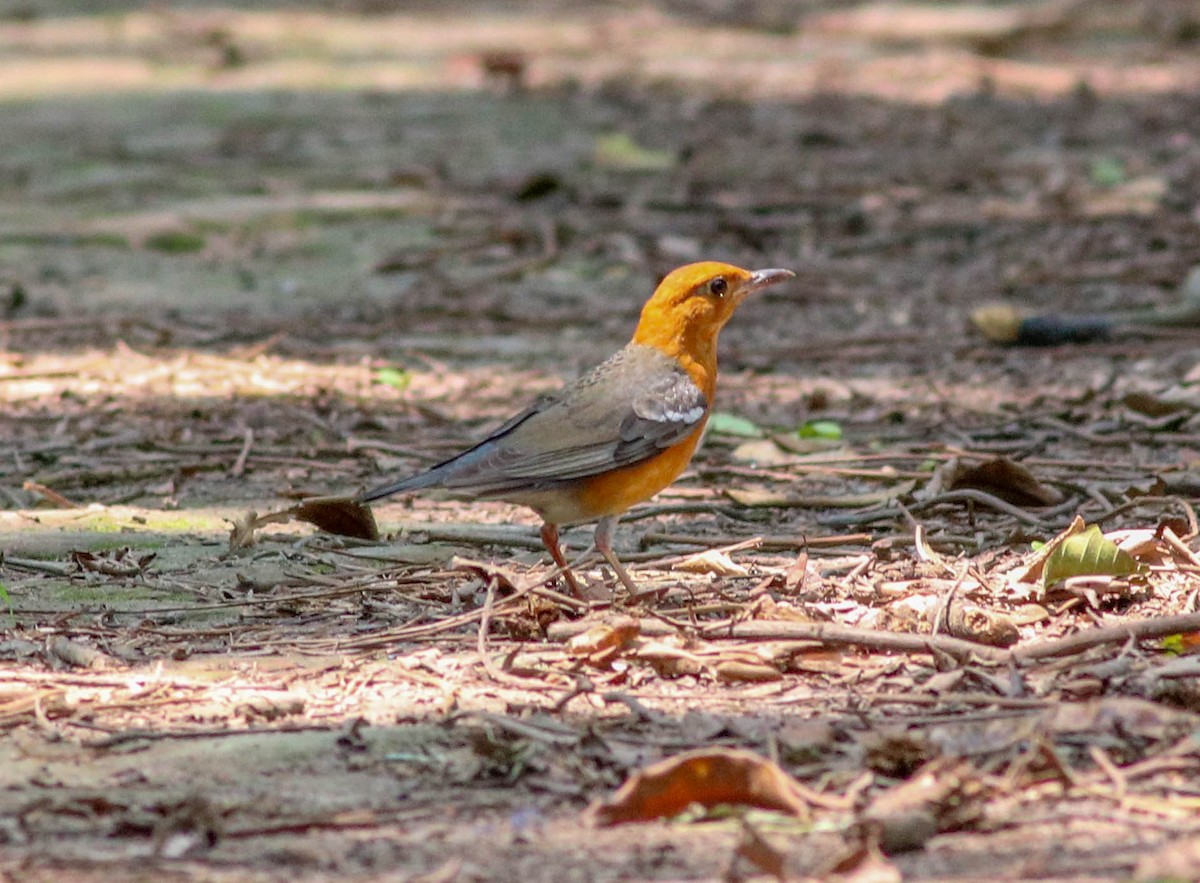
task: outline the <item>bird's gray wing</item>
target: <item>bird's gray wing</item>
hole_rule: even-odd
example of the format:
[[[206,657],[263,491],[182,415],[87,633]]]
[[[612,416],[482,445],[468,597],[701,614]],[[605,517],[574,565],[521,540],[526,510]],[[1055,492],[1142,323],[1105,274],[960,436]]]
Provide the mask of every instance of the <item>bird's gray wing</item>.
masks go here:
[[[552,487],[557,483],[584,478],[647,459],[701,429],[710,406],[704,393],[675,361],[650,348],[631,345],[556,395],[545,397],[498,428],[476,446],[420,475],[364,495],[366,501],[401,490],[433,486],[479,495],[493,495]]]

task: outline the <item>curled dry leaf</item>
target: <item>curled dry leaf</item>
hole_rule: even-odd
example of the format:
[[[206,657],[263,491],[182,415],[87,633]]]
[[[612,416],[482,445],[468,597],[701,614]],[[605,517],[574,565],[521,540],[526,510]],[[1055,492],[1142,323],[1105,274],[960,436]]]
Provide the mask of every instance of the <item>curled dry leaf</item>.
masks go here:
[[[719,681],[730,682],[769,682],[781,680],[783,676],[779,669],[772,665],[735,659],[717,661],[715,668],[715,675]]]
[[[574,657],[602,657],[607,660],[629,647],[640,634],[641,628],[638,619],[628,616],[617,616],[594,625],[586,631],[569,639],[566,643],[566,651]]]
[[[690,573],[709,574],[720,576],[746,576],[750,573],[745,567],[733,561],[727,553],[717,549],[711,549],[688,557],[674,565],[673,569]]]
[[[47,650],[56,659],[73,668],[99,668],[111,661],[105,654],[95,648],[70,639],[62,635],[52,635],[47,642]]]
[[[268,525],[282,523],[294,519],[307,522],[322,530],[339,535],[376,541],[380,536],[370,507],[346,496],[310,497],[291,508],[260,514],[252,510],[233,523],[230,534],[229,549],[234,550],[249,548],[254,545],[256,531]]]
[[[634,655],[635,658],[650,665],[660,677],[671,678],[702,674],[706,667],[706,661],[696,654],[674,644],[669,640],[647,642],[639,647]]]
[[[1019,629],[1014,621],[1003,612],[992,610],[971,604],[959,602],[950,604],[946,612],[944,625],[947,633],[954,637],[973,641],[995,647],[1008,647],[1017,643],[1020,637]]]
[[[498,589],[511,592],[516,590],[520,582],[518,575],[511,569],[489,562],[470,558],[463,556],[456,555],[451,558],[450,565],[450,570],[467,572],[478,576],[486,581],[495,581]]]
[[[687,752],[652,765],[636,773],[607,800],[595,803],[588,809],[588,816],[599,825],[613,825],[632,822],[641,822],[676,815],[695,804],[708,808],[719,805],[753,806],[807,817],[808,805],[802,796],[800,785],[777,765],[751,752],[731,749],[715,748]]]
[[[1055,505],[1063,500],[1062,492],[1041,482],[1024,466],[1002,456],[973,466],[967,466],[956,460],[950,462],[954,464],[953,472],[944,478],[947,489],[978,489],[1017,506],[1034,508]]]
[[[147,567],[156,557],[157,553],[136,554],[128,547],[105,552],[96,552],[75,550],[71,552],[72,559],[81,570],[119,578],[137,577],[143,575]]]
[[[339,535],[360,539],[375,540],[379,538],[378,528],[370,506],[348,497],[318,497],[305,500],[288,510],[292,517],[310,523],[322,530]]]
[[[252,547],[256,542],[255,532],[261,523],[257,512],[250,510],[241,518],[234,520],[231,527],[228,548],[232,551],[247,549]],[[268,519],[266,523],[278,522],[279,519]]]

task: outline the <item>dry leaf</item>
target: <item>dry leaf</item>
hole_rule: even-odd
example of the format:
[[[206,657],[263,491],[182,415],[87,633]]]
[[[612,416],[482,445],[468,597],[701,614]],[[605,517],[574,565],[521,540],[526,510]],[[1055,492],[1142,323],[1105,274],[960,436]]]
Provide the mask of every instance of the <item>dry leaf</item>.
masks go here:
[[[1197,403],[1193,400],[1174,398],[1168,395],[1158,396],[1145,391],[1134,391],[1126,394],[1121,400],[1123,405],[1143,415],[1154,418],[1159,418],[1184,411],[1196,409]],[[1179,390],[1180,386],[1173,389]]]
[[[975,489],[983,491],[1012,504],[1023,507],[1038,507],[1055,505],[1063,500],[1061,492],[1040,482],[1027,468],[1004,457],[999,457],[968,468],[959,463],[957,471],[946,479],[946,486],[950,489]]]
[[[287,511],[296,519],[310,523],[322,530],[342,536],[371,540],[379,539],[379,532],[372,512],[369,506],[348,497],[318,497],[303,501]]]
[[[782,811],[803,817],[807,815],[808,805],[800,795],[798,783],[774,763],[752,753],[733,749],[715,748],[688,752],[662,761],[634,774],[612,797],[589,808],[588,814],[597,824],[606,825],[646,821],[676,815],[695,804],[708,808],[719,805],[742,805]]]
[[[586,631],[566,641],[566,651],[574,656],[590,656],[605,651],[625,649],[640,635],[640,622],[631,616],[618,616],[596,624]]]
[[[699,674],[705,670],[706,664],[700,657],[678,646],[673,646],[665,640],[644,643],[632,654],[632,658],[649,664],[660,677],[672,678]]]
[[[234,520],[231,527],[228,548],[233,551],[251,548],[256,542],[255,532],[262,522],[256,512],[252,510],[247,512],[243,518]],[[278,519],[268,519],[267,523],[278,522]]]
[[[948,607],[943,625],[947,633],[954,637],[973,641],[995,647],[1008,647],[1018,643],[1020,636],[1017,625],[1007,614],[964,602],[955,601]]]
[[[717,663],[715,667],[715,673],[718,680],[725,682],[770,682],[782,679],[782,674],[777,668],[771,665],[740,660],[725,660]]]
[[[753,464],[759,467],[776,467],[795,462],[796,454],[783,450],[773,439],[756,439],[739,444],[731,454],[733,461]]]
[[[286,522],[293,519],[304,521],[330,533],[362,539],[375,540],[379,538],[378,530],[370,507],[349,497],[341,496],[311,497],[292,507],[259,515],[253,510],[234,522],[230,532],[229,549],[234,550],[245,549],[254,545],[256,541],[255,532],[265,526]]]
[[[515,591],[521,580],[514,571],[501,565],[456,555],[450,560],[450,570],[464,571],[476,574],[485,580],[495,580],[498,589],[508,592]]]
[[[147,567],[156,558],[156,552],[135,555],[129,547],[105,552],[71,551],[71,557],[81,570],[113,577],[129,578],[143,575]]]
[[[787,506],[793,501],[788,494],[775,491],[771,491],[764,488],[746,487],[741,488],[729,487],[724,489],[724,493],[732,500],[738,504],[747,508]]]
[[[673,569],[690,573],[709,574],[720,576],[749,576],[749,570],[733,561],[726,552],[715,549],[710,549],[688,557],[674,565]]]
[[[93,647],[72,640],[62,635],[52,635],[47,642],[47,650],[55,658],[71,667],[85,669],[103,667],[111,661],[107,655]]]

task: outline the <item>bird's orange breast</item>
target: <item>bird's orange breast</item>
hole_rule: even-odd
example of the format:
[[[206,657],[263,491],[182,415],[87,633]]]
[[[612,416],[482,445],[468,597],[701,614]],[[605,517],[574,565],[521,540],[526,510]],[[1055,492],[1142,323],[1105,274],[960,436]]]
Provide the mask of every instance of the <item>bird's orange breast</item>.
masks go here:
[[[706,418],[694,432],[681,441],[646,460],[581,480],[572,490],[579,513],[576,520],[587,521],[622,513],[637,504],[647,500],[669,485],[685,470],[692,458],[702,437]]]

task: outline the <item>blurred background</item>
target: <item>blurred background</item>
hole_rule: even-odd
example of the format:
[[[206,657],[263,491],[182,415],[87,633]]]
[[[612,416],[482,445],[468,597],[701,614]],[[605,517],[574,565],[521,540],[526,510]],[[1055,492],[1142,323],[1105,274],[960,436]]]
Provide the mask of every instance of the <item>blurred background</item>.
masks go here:
[[[724,335],[728,404],[757,420],[788,426],[816,411],[872,434],[899,421],[910,434],[929,433],[951,405],[973,413],[1034,398],[1073,396],[1121,358],[1168,357],[1157,343],[1028,355],[993,349],[967,330],[971,311],[988,300],[1036,309],[1097,311],[1168,305],[1200,253],[1200,6],[1180,0],[956,3],[746,2],[128,3],[0,2],[0,372],[5,408],[28,418],[3,430],[12,445],[112,429],[103,406],[155,416],[135,436],[240,444],[246,426],[282,444],[341,451],[362,433],[434,446],[461,442],[429,415],[477,429],[528,387],[551,386],[604,357],[625,340],[654,281],[675,265],[702,258],[796,269],[797,281],[748,304]],[[327,473],[300,470],[295,480],[335,488],[381,469],[415,466],[413,457],[372,460],[362,453]],[[5,482],[13,505],[33,500],[17,480],[46,474],[25,461]],[[199,495],[211,499],[264,493],[243,476]],[[146,484],[82,492],[83,499],[138,499]],[[1183,376],[1189,366],[1169,361],[1142,364],[1145,376]],[[278,408],[292,397],[318,409],[302,418]]]
[[[1194,499],[1200,495],[1200,288],[1183,283],[1200,259],[1200,4],[1193,0],[867,3],[788,0],[240,3],[0,0],[0,730],[0,878],[39,881],[150,879],[736,879],[740,855],[782,879],[771,841],[800,861],[791,879],[868,879],[1195,879],[1197,709],[1194,634],[1136,642],[1124,624],[1197,609]],[[301,525],[256,522],[302,495],[349,493],[440,459],[623,345],[660,275],[699,258],[796,270],[797,278],[750,299],[723,333],[721,387],[705,445],[681,480],[627,517],[616,541],[639,578],[666,588],[651,625],[679,631],[657,645],[547,639],[580,605],[563,595],[507,594],[545,566],[533,513],[508,504],[398,498],[375,509],[387,542],[365,546]],[[815,815],[781,826],[750,816],[581,832],[578,811],[647,762],[697,744],[753,747],[805,781]],[[1081,343],[1004,347],[981,337],[970,318],[984,304],[1031,311],[1181,319]],[[1074,554],[1117,569],[1052,592],[1025,557],[1078,516],[1129,539],[1154,567],[1145,583],[1096,529]],[[872,631],[935,632],[919,652],[878,653],[794,640],[720,638],[752,620],[786,626],[821,623]],[[937,649],[972,621],[992,628],[987,656]],[[936,841],[885,864],[872,839],[886,819],[905,845]],[[1052,640],[1109,624],[1111,645]],[[1027,656],[988,667],[1018,635]],[[1180,850],[1135,872],[1142,855],[1158,846]],[[586,528],[565,536],[576,551],[592,539]]]

